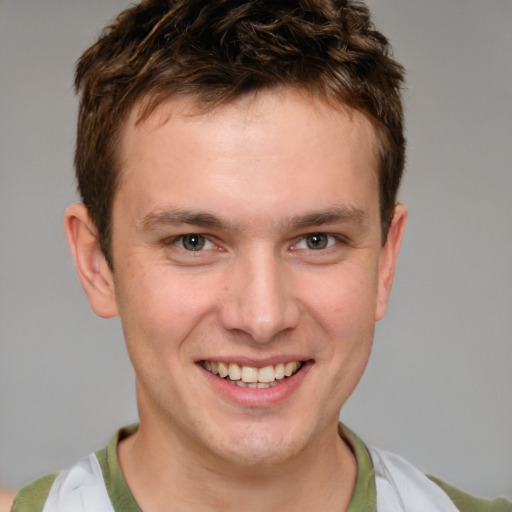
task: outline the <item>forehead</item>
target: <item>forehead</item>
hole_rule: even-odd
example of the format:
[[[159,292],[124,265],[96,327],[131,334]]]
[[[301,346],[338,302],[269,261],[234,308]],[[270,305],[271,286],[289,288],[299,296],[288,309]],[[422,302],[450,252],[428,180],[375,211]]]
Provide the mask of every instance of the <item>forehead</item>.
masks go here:
[[[153,108],[151,97],[139,101],[131,110],[121,130],[121,155],[126,156],[126,150],[133,141],[158,130],[168,123],[177,130],[195,131],[199,136],[202,129],[208,130],[217,125],[222,125],[223,131],[231,128],[239,135],[242,127],[244,137],[256,133],[261,143],[261,135],[258,131],[261,126],[267,123],[288,128],[297,138],[309,139],[313,143],[318,142],[318,135],[323,139],[325,135],[322,131],[329,130],[334,137],[339,137],[340,148],[350,142],[349,137],[354,134],[359,138],[362,149],[369,150],[377,158],[376,132],[373,125],[366,115],[340,102],[314,97],[307,91],[282,87],[250,93],[214,107],[199,101],[194,96],[174,96],[160,102]],[[290,131],[280,133],[279,141],[284,152]],[[210,132],[210,136],[215,138],[217,132]]]
[[[160,203],[163,209],[171,201],[173,207],[189,207],[195,197],[197,205],[221,207],[236,198],[253,213],[291,206],[288,214],[294,216],[293,205],[308,202],[350,203],[370,190],[376,198],[378,194],[378,163],[375,132],[371,123],[364,115],[347,107],[335,106],[297,91],[269,91],[246,96],[230,103],[205,111],[190,98],[173,98],[162,103],[145,119],[139,120],[141,104],[133,109],[123,129],[120,147],[120,192],[139,199],[142,209],[156,208]]]

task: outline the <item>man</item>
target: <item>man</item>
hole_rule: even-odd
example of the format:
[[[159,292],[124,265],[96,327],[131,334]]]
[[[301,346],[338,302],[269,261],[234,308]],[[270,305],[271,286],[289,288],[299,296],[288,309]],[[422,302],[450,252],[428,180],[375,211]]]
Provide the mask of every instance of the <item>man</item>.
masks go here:
[[[80,279],[94,311],[105,318],[119,314],[136,376],[140,425],[119,431],[108,448],[86,458],[67,471],[45,477],[19,492],[13,511],[130,511],[247,510],[398,511],[512,510],[505,501],[483,502],[426,477],[399,457],[365,446],[348,428],[338,424],[339,411],[361,377],[369,357],[376,322],[385,314],[406,219],[405,207],[395,202],[404,162],[401,97],[402,67],[393,60],[386,39],[371,25],[366,7],[355,2],[153,1],[127,9],[79,61],[75,83],[81,97],[75,164],[83,203],[70,206],[66,214],[66,232]]]

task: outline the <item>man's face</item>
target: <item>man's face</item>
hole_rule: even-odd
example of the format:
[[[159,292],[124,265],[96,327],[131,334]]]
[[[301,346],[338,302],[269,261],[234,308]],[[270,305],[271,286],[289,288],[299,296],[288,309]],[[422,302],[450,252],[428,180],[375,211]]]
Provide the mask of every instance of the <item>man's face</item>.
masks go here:
[[[362,375],[370,353],[375,323],[384,313],[395,261],[398,234],[382,248],[380,225],[375,137],[369,121],[359,113],[331,107],[297,92],[270,91],[194,116],[194,103],[172,99],[158,108],[148,119],[136,125],[136,112],[128,119],[121,142],[121,179],[113,210],[113,250],[115,298],[135,371],[142,430],[167,433],[201,453],[244,464],[282,461],[305,450],[326,448],[332,444],[340,409]]]

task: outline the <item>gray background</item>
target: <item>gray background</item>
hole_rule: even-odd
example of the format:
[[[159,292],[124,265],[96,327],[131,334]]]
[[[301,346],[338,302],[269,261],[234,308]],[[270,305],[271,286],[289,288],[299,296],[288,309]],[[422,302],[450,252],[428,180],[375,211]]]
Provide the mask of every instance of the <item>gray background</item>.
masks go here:
[[[410,219],[388,316],[379,324],[374,353],[365,377],[342,413],[342,418],[367,440],[403,455],[422,468],[472,492],[488,496],[502,494],[512,498],[512,211],[512,3],[508,0],[371,0],[376,22],[393,42],[396,55],[408,68],[407,110],[409,149],[408,171],[400,199],[410,208]],[[16,487],[45,472],[57,469],[106,443],[116,427],[136,420],[132,375],[117,321],[99,320],[90,312],[75,275],[62,230],[62,215],[67,204],[75,199],[72,163],[76,103],[71,86],[74,63],[105,23],[128,3],[122,0],[0,0],[0,483]]]

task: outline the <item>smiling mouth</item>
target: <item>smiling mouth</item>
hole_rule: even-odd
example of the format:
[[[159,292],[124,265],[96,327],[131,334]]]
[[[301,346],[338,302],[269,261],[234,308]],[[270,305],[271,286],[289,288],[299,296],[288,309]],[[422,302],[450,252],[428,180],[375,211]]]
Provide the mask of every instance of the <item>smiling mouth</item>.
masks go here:
[[[206,370],[231,384],[243,387],[263,389],[275,386],[281,383],[298,372],[304,364],[300,361],[294,361],[267,366],[259,368],[231,363],[203,360],[200,364]]]

